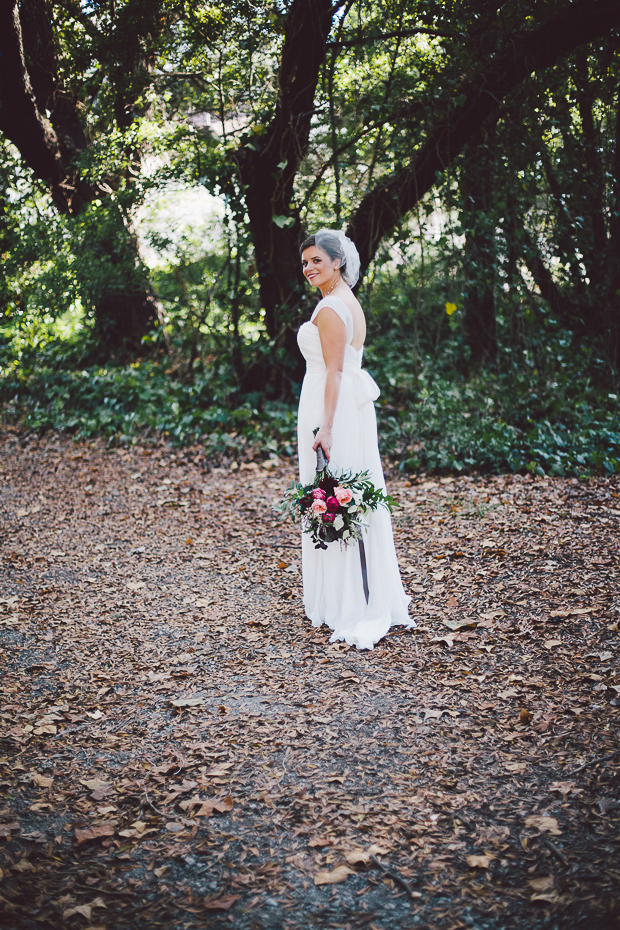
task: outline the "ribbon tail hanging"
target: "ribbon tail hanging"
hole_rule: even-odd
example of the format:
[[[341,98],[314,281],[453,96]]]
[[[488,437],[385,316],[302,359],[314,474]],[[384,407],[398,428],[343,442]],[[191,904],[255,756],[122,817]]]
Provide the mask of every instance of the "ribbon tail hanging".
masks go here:
[[[366,602],[368,605],[369,599],[369,592],[366,557],[365,548],[363,539],[359,539],[359,545],[360,559],[362,575],[363,587]]]

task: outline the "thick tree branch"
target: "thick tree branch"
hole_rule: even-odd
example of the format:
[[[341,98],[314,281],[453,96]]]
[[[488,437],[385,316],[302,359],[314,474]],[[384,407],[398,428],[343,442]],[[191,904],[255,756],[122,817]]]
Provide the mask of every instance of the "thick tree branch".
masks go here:
[[[437,177],[456,157],[488,118],[497,111],[502,99],[531,73],[553,66],[560,57],[570,54],[574,49],[620,26],[620,4],[615,0],[576,0],[540,27],[513,35],[503,51],[498,54],[473,78],[467,81],[454,95],[459,101],[443,118],[421,147],[412,162],[381,182],[364,198],[351,218],[347,234],[353,238],[360,252],[362,271],[366,270],[373,258],[381,240],[436,182]]]
[[[526,227],[523,224],[520,228],[520,236],[524,260],[529,271],[544,300],[549,304],[552,311],[565,325],[570,325],[574,322],[571,317],[569,302],[555,282],[541,255],[537,245]]]
[[[58,84],[57,65],[52,25],[47,0],[21,0],[19,7],[25,62],[39,111],[43,114],[52,110],[54,94]]]
[[[50,113],[50,120],[55,131],[63,161],[68,165],[75,156],[86,148],[87,142],[74,98],[64,90],[59,81],[55,44],[49,0],[20,0],[19,6],[26,68],[32,84],[38,109],[41,114]],[[93,192],[77,182],[81,197],[88,199]],[[77,201],[71,205],[74,211],[78,205]]]
[[[292,214],[295,180],[301,161],[307,152],[312,116],[315,111],[314,98],[320,69],[325,57],[326,40],[331,28],[333,11],[328,0],[293,0],[287,16],[285,36],[278,76],[278,95],[274,117],[265,134],[244,140],[237,153],[240,179],[245,189],[245,196],[255,248],[261,288],[261,301],[266,312],[265,323],[271,337],[276,339],[281,329],[281,315],[290,319],[291,311],[298,305],[303,293],[303,282],[297,250],[302,234],[298,218]],[[284,224],[274,222],[274,217],[285,218]]]
[[[25,62],[19,13],[17,0],[0,0],[0,130],[19,150],[25,162],[34,172],[36,176],[51,186],[57,207],[64,212],[71,212],[72,191],[66,185],[66,169],[56,133],[39,112]]]

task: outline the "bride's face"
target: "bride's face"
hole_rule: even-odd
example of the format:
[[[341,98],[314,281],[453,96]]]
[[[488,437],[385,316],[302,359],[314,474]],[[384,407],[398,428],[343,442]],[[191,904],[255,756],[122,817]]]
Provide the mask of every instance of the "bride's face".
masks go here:
[[[340,265],[340,258],[332,260],[328,254],[323,250],[315,246],[311,246],[302,253],[302,266],[303,272],[310,284],[316,287],[326,286],[332,283]]]

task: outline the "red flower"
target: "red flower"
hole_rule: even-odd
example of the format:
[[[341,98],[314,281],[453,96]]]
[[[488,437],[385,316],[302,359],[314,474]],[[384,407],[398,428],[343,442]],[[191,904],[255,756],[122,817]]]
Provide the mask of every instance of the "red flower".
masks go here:
[[[312,491],[312,495],[313,499],[318,500],[316,499],[325,500],[326,495],[324,491],[320,488],[317,488]]]
[[[329,496],[326,501],[327,508],[330,513],[335,513],[338,509],[339,503],[335,496]]]
[[[322,519],[324,523],[333,523],[335,519],[335,517],[334,513],[327,512],[323,514]]]

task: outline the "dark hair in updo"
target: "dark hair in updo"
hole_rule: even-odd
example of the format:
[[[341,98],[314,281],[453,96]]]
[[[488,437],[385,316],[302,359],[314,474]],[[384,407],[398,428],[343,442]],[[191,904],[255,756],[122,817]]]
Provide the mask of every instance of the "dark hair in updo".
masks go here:
[[[306,249],[314,246],[321,249],[327,253],[332,260],[340,259],[340,264],[339,269],[342,274],[346,266],[346,260],[342,250],[340,239],[337,233],[330,234],[330,231],[321,231],[321,241],[319,246],[316,242],[316,236],[312,235],[304,240],[301,245],[299,250],[300,258]]]

